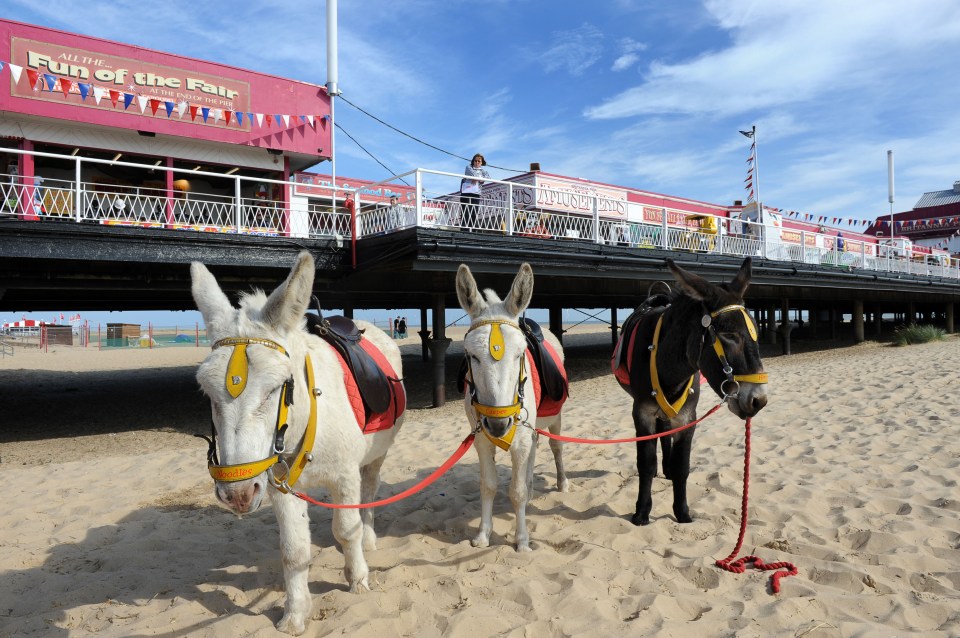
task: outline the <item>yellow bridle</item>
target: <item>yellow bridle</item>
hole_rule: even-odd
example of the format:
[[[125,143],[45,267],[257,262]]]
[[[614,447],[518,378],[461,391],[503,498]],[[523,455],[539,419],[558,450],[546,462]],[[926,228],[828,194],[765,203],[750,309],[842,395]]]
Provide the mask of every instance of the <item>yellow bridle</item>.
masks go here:
[[[522,410],[523,388],[526,379],[525,370],[525,354],[521,358],[518,384],[513,404],[502,406],[493,406],[480,403],[477,399],[475,386],[473,382],[473,375],[468,356],[467,363],[469,374],[469,384],[471,395],[471,404],[477,414],[477,424],[487,438],[495,445],[505,451],[509,449],[515,434]],[[522,331],[518,323],[509,320],[492,319],[473,322],[466,335],[478,328],[489,325],[491,330],[488,342],[488,350],[491,356],[495,361],[499,361],[503,358],[505,351],[505,344],[501,326],[506,325]],[[509,430],[501,437],[494,437],[484,428],[480,424],[482,416],[493,418],[504,418],[513,417],[513,422]]]
[[[755,343],[758,339],[755,327],[744,306],[740,304],[732,304],[721,308],[704,317],[704,328],[711,332],[713,343],[713,348],[719,358],[723,371],[728,377],[724,384],[731,382],[735,383],[734,395],[739,387],[739,382],[758,383],[768,383],[768,373],[762,372],[740,375],[734,375],[731,367],[728,362],[722,343],[715,332],[711,320],[724,313],[739,310],[743,316],[750,336]],[[652,341],[649,365],[653,395],[661,409],[668,418],[672,418],[678,415],[691,392],[696,373],[689,378],[678,400],[670,404],[660,385],[656,362],[656,357],[663,318],[662,313],[657,322]]]
[[[310,404],[310,412],[305,433],[298,452],[292,463],[288,463],[283,456],[285,449],[283,440],[287,425],[289,407],[293,402],[293,377],[284,383],[279,401],[273,454],[266,458],[252,462],[229,465],[219,465],[216,453],[216,430],[214,429],[208,454],[208,471],[217,482],[235,482],[253,478],[270,469],[270,483],[280,491],[286,494],[298,479],[303,470],[312,459],[311,451],[315,442],[317,410],[317,390],[314,383],[314,372],[309,353],[305,358],[305,374]],[[212,349],[227,346],[234,348],[226,369],[225,382],[228,393],[234,398],[240,397],[246,386],[249,366],[246,350],[248,345],[262,345],[276,350],[289,357],[284,347],[271,340],[259,338],[225,338],[214,343]]]

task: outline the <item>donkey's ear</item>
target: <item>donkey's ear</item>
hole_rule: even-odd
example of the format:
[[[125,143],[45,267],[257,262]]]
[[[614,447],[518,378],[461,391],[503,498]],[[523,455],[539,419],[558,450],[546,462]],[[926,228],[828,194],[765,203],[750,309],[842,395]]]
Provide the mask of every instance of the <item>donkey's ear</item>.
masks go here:
[[[196,305],[203,317],[206,328],[211,334],[217,334],[219,327],[229,322],[235,311],[229,300],[220,287],[212,273],[201,262],[192,262],[191,267],[191,291]]]
[[[508,314],[518,316],[526,309],[530,302],[533,294],[534,278],[531,266],[527,263],[523,263],[520,268],[505,302],[504,307]]]
[[[695,299],[701,301],[708,299],[712,294],[714,285],[701,277],[685,270],[676,265],[672,259],[666,258],[666,264],[683,291],[684,292]]]
[[[485,308],[485,303],[481,296],[474,278],[468,266],[462,263],[458,269],[456,280],[456,288],[458,300],[462,309],[472,317],[478,315]]]
[[[315,269],[314,260],[310,253],[303,250],[298,256],[297,260],[285,282],[272,292],[263,308],[263,315],[265,322],[282,332],[287,332],[297,329],[307,309],[312,293]]]
[[[738,273],[728,286],[729,290],[742,299],[750,283],[752,274],[752,258],[746,257]]]

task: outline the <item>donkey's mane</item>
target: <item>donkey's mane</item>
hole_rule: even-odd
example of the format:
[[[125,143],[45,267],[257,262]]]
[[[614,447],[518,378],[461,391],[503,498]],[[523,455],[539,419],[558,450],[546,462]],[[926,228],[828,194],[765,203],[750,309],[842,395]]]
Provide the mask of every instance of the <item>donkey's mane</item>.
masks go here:
[[[488,304],[502,303],[502,300],[499,296],[493,289],[488,288],[483,290],[484,297]]]

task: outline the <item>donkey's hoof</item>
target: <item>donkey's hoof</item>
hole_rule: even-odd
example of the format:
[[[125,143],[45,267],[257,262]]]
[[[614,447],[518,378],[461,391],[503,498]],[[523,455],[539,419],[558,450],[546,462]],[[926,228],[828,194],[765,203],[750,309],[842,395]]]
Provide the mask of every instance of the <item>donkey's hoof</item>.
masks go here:
[[[564,477],[558,481],[557,486],[557,490],[562,493],[568,492],[570,487],[569,482],[566,477]]]
[[[277,624],[276,628],[281,632],[291,635],[301,635],[305,630],[305,620],[301,615],[285,614]]]
[[[481,548],[489,547],[489,539],[484,536],[478,536],[470,540],[471,546]]]
[[[682,513],[684,514],[675,515],[678,523],[683,524],[692,523],[693,521],[692,517],[687,513]]]
[[[631,521],[635,526],[647,526],[650,522],[649,515],[645,515],[638,513],[636,513],[632,516]]]

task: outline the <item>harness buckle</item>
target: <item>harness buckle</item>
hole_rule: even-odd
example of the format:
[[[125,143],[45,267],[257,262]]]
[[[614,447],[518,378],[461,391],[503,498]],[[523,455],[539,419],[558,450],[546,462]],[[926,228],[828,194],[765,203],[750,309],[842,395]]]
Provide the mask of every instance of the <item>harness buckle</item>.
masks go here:
[[[723,394],[723,398],[724,402],[727,398],[734,398],[738,396],[740,387],[739,382],[734,379],[730,378],[723,381],[720,386],[720,389]],[[728,385],[732,385],[733,389],[730,393],[725,389]]]
[[[283,457],[279,457],[276,463],[268,469],[268,474],[271,484],[280,491],[289,492],[292,488],[286,483],[290,475],[290,468],[288,463]],[[283,472],[281,478],[277,478],[275,470],[278,466],[282,466]]]

